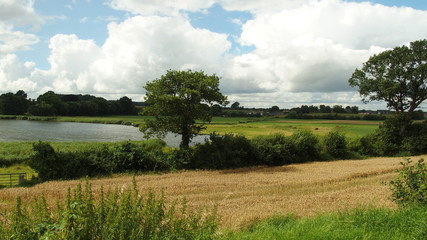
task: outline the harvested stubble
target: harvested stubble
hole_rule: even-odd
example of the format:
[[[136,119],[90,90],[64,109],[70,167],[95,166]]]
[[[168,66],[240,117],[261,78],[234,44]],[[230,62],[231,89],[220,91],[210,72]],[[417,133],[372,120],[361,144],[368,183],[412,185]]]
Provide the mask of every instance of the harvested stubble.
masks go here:
[[[217,205],[222,227],[236,228],[278,213],[294,213],[298,216],[309,216],[320,212],[341,210],[369,205],[369,206],[394,207],[393,203],[389,200],[390,192],[389,187],[384,184],[396,175],[394,170],[399,169],[402,158],[374,158],[365,160],[353,160],[297,164],[278,167],[258,167],[221,171],[187,171],[157,175],[141,175],[136,177],[136,181],[141,193],[149,192],[147,190],[163,191],[168,199],[172,200],[186,198],[190,207],[203,208]],[[56,199],[65,197],[68,187],[72,188],[81,181],[56,181],[43,183],[30,188],[10,188],[0,190],[0,197],[3,208],[10,207],[18,195],[26,202],[43,193],[50,204],[55,205]],[[120,188],[132,187],[132,176],[118,176],[110,178],[90,180],[94,190],[98,190],[102,186],[106,188]]]

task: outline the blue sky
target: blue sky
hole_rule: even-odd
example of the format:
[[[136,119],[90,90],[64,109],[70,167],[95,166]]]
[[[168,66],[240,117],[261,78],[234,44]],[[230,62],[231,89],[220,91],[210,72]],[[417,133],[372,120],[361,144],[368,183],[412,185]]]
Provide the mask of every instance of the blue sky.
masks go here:
[[[289,107],[302,104],[326,104],[359,105],[365,108],[381,108],[383,104],[362,105],[356,89],[351,89],[346,82],[352,72],[372,55],[381,51],[427,37],[427,0],[380,0],[376,1],[324,0],[202,0],[151,1],[138,0],[0,0],[0,44],[0,93],[22,89],[35,97],[49,89],[59,93],[86,93],[112,98],[128,95],[136,100],[143,100],[144,91],[142,85],[160,76],[168,69],[191,69],[214,73],[222,77],[221,90],[228,95],[230,100],[242,102],[244,106],[267,107],[274,105]]]

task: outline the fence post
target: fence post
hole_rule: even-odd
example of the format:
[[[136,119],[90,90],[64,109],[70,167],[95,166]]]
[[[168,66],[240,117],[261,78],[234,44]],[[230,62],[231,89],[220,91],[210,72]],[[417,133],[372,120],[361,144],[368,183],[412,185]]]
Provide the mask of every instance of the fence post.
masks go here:
[[[23,183],[25,179],[25,175],[24,174],[20,174],[19,177],[19,184]]]

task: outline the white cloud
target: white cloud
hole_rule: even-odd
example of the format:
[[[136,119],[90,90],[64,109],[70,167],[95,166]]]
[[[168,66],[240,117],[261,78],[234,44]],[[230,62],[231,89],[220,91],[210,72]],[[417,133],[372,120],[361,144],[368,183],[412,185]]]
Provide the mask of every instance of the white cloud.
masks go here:
[[[406,8],[387,7],[382,5],[373,5],[369,3],[353,3],[336,0],[325,0],[321,1],[312,1],[276,11],[268,8],[263,11],[261,6],[258,10],[256,17],[243,25],[243,31],[239,41],[244,45],[252,45],[257,49],[248,54],[234,58],[229,72],[230,80],[235,86],[242,85],[245,81],[260,88],[260,93],[264,90],[278,92],[284,95],[290,92],[326,92],[351,91],[347,81],[354,69],[358,67],[372,55],[382,50],[422,38],[427,38],[427,34],[419,29],[427,29],[427,12]],[[255,7],[257,2],[251,2],[247,5],[240,7],[237,3],[232,9],[241,10]],[[288,0],[283,3],[293,3]]]
[[[43,23],[42,17],[35,13],[33,5],[34,5],[34,0],[0,0],[0,21],[15,25],[21,26],[26,25],[31,25],[35,28],[39,28],[39,25]]]
[[[427,29],[427,11],[420,11],[409,8],[388,7],[364,2],[350,2],[342,0],[210,0],[206,1],[192,0],[163,1],[133,0],[110,0],[108,4],[115,9],[128,11],[137,15],[120,22],[115,18],[108,25],[108,37],[103,46],[97,46],[94,41],[81,39],[74,35],[57,35],[51,38],[49,46],[51,50],[49,61],[51,68],[46,71],[37,70],[32,63],[21,64],[17,59],[5,61],[0,67],[0,83],[12,88],[13,74],[6,73],[7,68],[24,69],[24,75],[16,77],[17,86],[28,80],[28,85],[41,91],[52,90],[59,92],[89,93],[107,96],[142,96],[144,84],[159,77],[169,69],[184,70],[191,68],[222,76],[221,89],[230,96],[231,101],[238,101],[247,106],[269,107],[316,103],[357,105],[360,101],[355,89],[349,88],[347,81],[353,71],[373,54],[389,48],[427,37],[423,29]],[[251,52],[233,56],[229,51],[232,44],[227,40],[230,36],[192,27],[184,11],[204,11],[217,2],[228,10],[251,11],[255,18],[244,23],[238,19],[230,20],[243,28],[238,41],[243,45],[255,47]],[[0,25],[0,53],[7,54],[25,48],[38,41],[37,36],[16,31],[8,25]],[[6,41],[2,39],[2,32],[11,37]],[[25,2],[32,6],[32,1]]]
[[[280,11],[284,9],[291,9],[300,7],[311,1],[309,0],[262,0],[264,1],[256,0],[217,0],[226,10],[233,11],[248,11],[254,14],[269,14],[274,13]]]
[[[28,62],[21,64],[17,56],[13,54],[7,54],[0,58],[0,84],[2,92],[15,92],[19,90],[32,91],[36,90],[37,83],[30,79],[31,73],[34,69],[34,63]]]
[[[148,15],[153,15],[157,14],[164,15],[179,15],[179,11],[199,11],[208,8],[214,4],[216,0],[176,0],[172,1],[168,0],[158,0],[154,1],[150,0],[110,0],[109,5],[113,8],[119,10],[125,10],[131,12],[135,14]]]
[[[12,53],[21,50],[27,50],[31,47],[28,47],[33,44],[38,43],[39,39],[36,35],[32,34],[25,33],[21,31],[14,31],[12,27],[13,26],[7,25],[5,24],[0,22],[0,56],[3,54]]]
[[[87,22],[89,18],[87,17],[84,17],[80,18],[79,22],[82,23],[86,23]]]
[[[142,92],[142,86],[147,82],[159,77],[169,69],[189,69],[204,70],[211,73],[216,72],[222,67],[223,54],[229,49],[230,45],[226,35],[214,33],[205,30],[193,28],[187,19],[179,16],[175,17],[160,17],[154,16],[146,17],[138,16],[129,19],[119,24],[111,22],[108,27],[110,36],[102,47],[103,57],[93,62],[88,72],[88,78],[97,79],[94,85],[95,90],[101,92],[116,92],[131,93]]]
[[[214,33],[206,30],[193,28],[185,17],[159,17],[155,16],[147,17],[137,16],[118,23],[109,23],[108,28],[109,36],[102,48],[98,46],[91,40],[83,40],[74,35],[68,35],[58,34],[51,38],[49,46],[51,50],[49,61],[51,67],[48,71],[35,70],[32,78],[39,80],[39,88],[43,91],[51,90],[63,93],[90,93],[113,96],[118,94],[127,95],[139,93],[142,101],[143,87],[147,81],[151,81],[159,77],[169,69],[188,70],[186,69],[203,70],[210,73],[216,73],[223,68],[223,55],[227,52],[231,45],[228,41],[226,35]]]

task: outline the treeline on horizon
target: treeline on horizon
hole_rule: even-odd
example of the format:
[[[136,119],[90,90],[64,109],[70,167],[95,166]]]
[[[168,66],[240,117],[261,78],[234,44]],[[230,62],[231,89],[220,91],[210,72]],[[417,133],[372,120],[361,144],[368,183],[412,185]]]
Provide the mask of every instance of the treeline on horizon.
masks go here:
[[[15,94],[11,92],[0,95],[0,114],[9,115],[22,115],[27,114],[37,116],[89,116],[112,115],[136,115],[138,112],[136,105],[131,99],[125,96],[117,100],[107,100],[101,97],[96,97],[91,95],[73,94],[57,94],[52,91],[49,91],[41,95],[36,99],[28,99],[27,94],[23,90],[19,90]]]
[[[0,95],[0,114],[9,115],[55,116],[92,116],[115,115],[136,115],[140,112],[137,106],[143,106],[145,103],[138,102],[134,102],[129,97],[125,96],[117,100],[106,100],[105,98],[93,96],[88,94],[58,94],[52,91],[49,91],[41,95],[36,99],[28,98],[26,91],[20,90],[15,93],[10,92]],[[234,102],[229,108],[217,105],[211,106],[212,116],[239,117],[260,117],[268,115],[272,116],[283,115],[287,118],[292,119],[328,119],[351,120],[386,120],[385,114],[390,113],[389,111],[371,111],[361,110],[356,106],[349,106],[335,105],[331,106],[325,105],[304,105],[289,109],[280,109],[277,105],[267,109],[247,108],[240,106],[240,102]],[[424,119],[424,114],[422,110],[414,111],[412,120],[417,120]],[[358,115],[360,113],[369,113],[362,116]]]

